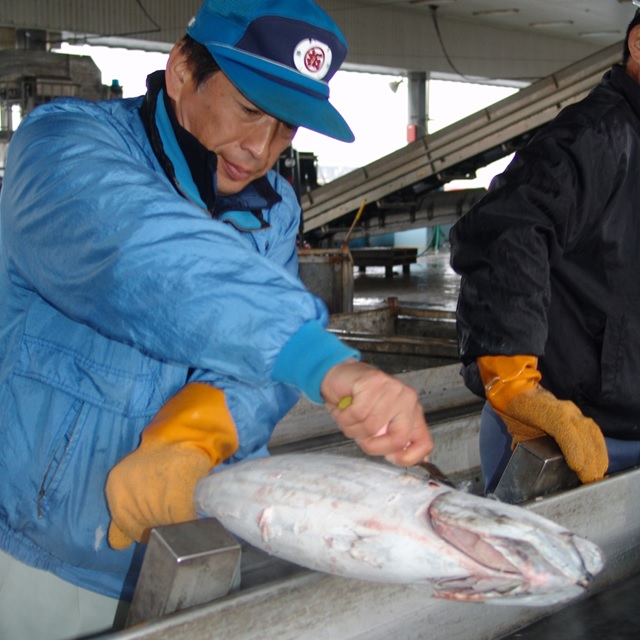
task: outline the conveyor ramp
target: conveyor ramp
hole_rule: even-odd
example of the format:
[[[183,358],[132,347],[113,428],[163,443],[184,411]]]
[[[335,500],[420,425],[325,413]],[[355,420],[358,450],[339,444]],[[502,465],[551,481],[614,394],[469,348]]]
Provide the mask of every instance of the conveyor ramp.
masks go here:
[[[537,128],[553,119],[563,107],[582,98],[599,82],[604,72],[621,59],[622,43],[618,43],[532,84],[523,90],[437,132],[426,136],[388,155],[301,196],[304,234],[328,235],[344,233],[364,199],[367,203],[360,224],[371,233],[402,229],[423,227],[453,222],[477,200],[483,190],[473,190],[473,198],[463,191],[442,193],[434,191],[453,179],[475,175],[475,170],[511,153],[524,144]]]

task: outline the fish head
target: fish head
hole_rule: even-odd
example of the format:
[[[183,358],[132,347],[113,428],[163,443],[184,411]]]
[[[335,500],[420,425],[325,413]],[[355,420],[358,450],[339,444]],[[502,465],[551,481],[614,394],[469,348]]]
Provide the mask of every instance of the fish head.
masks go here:
[[[604,566],[604,557],[599,547],[551,521],[523,508],[451,490],[436,497],[427,508],[427,516],[434,531],[442,539],[475,562],[478,571],[462,577],[438,580],[433,583],[436,596],[459,600],[498,601],[502,604],[518,604],[536,606],[544,606],[570,600],[584,593],[592,579]]]

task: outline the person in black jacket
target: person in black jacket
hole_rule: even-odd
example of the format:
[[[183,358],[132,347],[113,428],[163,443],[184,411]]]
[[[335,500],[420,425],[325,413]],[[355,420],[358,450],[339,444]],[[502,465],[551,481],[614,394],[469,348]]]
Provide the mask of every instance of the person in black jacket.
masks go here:
[[[452,228],[451,236],[451,265],[462,277],[457,313],[459,351],[466,385],[487,400],[481,419],[480,447],[485,493],[492,493],[517,442],[549,434],[556,440],[568,463],[583,483],[599,480],[605,475],[640,463],[640,9],[627,27],[622,63],[613,66],[588,96],[564,109],[517,154],[504,173],[495,178],[486,196]]]

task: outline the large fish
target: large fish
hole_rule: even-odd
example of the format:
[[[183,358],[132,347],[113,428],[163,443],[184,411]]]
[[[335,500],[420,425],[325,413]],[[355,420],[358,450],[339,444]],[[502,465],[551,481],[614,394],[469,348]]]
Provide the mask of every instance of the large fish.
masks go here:
[[[233,534],[270,554],[315,570],[358,579],[391,583],[431,584],[435,596],[452,599],[541,606],[566,601],[583,593],[593,575],[603,568],[603,555],[597,546],[560,526],[525,509],[462,492],[395,467],[370,460],[327,454],[300,453],[273,456],[235,464],[200,481],[196,491],[197,508],[201,516],[215,517]]]

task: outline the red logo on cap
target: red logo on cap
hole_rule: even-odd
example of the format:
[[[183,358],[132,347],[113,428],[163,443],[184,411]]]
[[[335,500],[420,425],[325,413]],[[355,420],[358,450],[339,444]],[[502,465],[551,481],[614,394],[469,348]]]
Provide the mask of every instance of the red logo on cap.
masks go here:
[[[304,75],[320,80],[326,76],[330,69],[332,60],[332,53],[330,47],[321,41],[309,38],[299,42],[295,48],[293,54],[294,63],[297,70]]]
[[[325,63],[325,56],[324,52],[321,48],[317,47],[313,47],[307,51],[304,57],[304,62],[305,66],[310,72],[315,73],[321,69]]]

